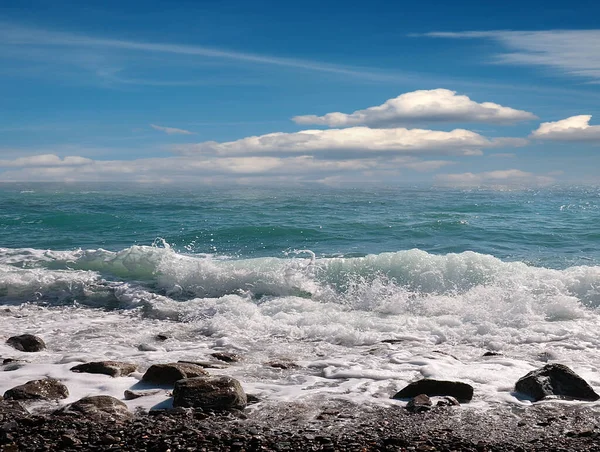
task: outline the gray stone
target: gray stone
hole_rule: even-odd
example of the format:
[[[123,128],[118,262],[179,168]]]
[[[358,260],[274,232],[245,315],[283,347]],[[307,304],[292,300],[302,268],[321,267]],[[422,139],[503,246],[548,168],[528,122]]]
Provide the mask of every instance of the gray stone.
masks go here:
[[[216,352],[211,354],[211,356],[217,359],[228,363],[237,362],[241,360],[240,356],[234,353],[224,352]]]
[[[460,404],[457,399],[451,396],[442,396],[444,397],[440,397],[437,401],[436,406],[459,406]]]
[[[133,414],[128,409],[127,405],[121,401],[113,397],[104,395],[92,396],[83,398],[64,407],[56,411],[55,414],[60,415],[82,415],[91,418],[97,418],[105,420],[124,420],[132,418]]]
[[[203,376],[207,376],[208,374],[201,366],[185,363],[168,363],[166,364],[156,364],[151,366],[142,377],[142,381],[155,384],[164,385],[171,385],[181,379],[198,377]]]
[[[452,396],[462,403],[469,402],[473,396],[473,387],[467,383],[439,380],[427,379],[424,379],[411,383],[393,396],[394,399],[407,399],[415,397],[420,394],[424,394],[430,397],[435,396]]]
[[[127,390],[124,391],[124,396],[125,400],[131,400],[136,399],[141,397],[145,397],[158,394],[163,392],[164,391],[159,389],[155,389],[153,390],[143,390],[139,391]]]
[[[14,336],[10,337],[7,341],[7,344],[18,350],[26,352],[37,352],[42,350],[46,348],[44,341],[40,338],[36,336],[29,334],[22,334],[24,335]]]
[[[432,407],[432,403],[430,398],[425,394],[419,394],[408,402],[406,407],[407,411],[416,412],[430,411]]]
[[[217,376],[213,377],[199,377],[180,380],[175,383],[173,394],[173,407],[179,407],[198,408],[216,411],[234,409],[241,409],[245,407],[247,403],[247,397],[238,380],[227,376]]]
[[[534,401],[538,401],[551,396],[567,399],[590,401],[600,400],[600,396],[592,389],[590,385],[567,366],[560,364],[548,364],[541,368],[530,372],[518,380],[515,386],[516,391],[530,398]]]
[[[4,394],[4,399],[13,400],[53,400],[64,399],[69,396],[68,388],[56,379],[46,378],[48,379],[34,380],[8,390]]]
[[[102,361],[98,362],[91,362],[78,365],[71,368],[70,371],[81,373],[103,374],[115,377],[126,376],[137,370],[137,365],[132,363],[119,362],[115,361]]]

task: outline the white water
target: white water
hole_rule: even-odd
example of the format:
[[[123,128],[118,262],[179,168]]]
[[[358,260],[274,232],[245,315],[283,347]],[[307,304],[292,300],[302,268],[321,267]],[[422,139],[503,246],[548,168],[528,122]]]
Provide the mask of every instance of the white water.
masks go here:
[[[181,360],[208,360],[213,351],[233,351],[243,356],[243,361],[217,372],[237,377],[248,392],[258,395],[268,404],[291,400],[309,402],[324,398],[344,398],[363,403],[398,403],[388,398],[409,382],[422,377],[467,381],[475,387],[473,406],[483,408],[501,403],[528,404],[511,393],[517,378],[550,360],[567,364],[599,390],[597,350],[599,345],[600,268],[583,266],[557,270],[531,267],[519,262],[504,262],[490,256],[470,252],[439,256],[415,250],[353,258],[268,258],[239,260],[177,254],[167,247],[132,247],[117,253],[102,250],[63,252],[32,250],[0,249],[0,300],[7,306],[0,314],[3,337],[0,353],[3,358],[22,358],[30,361],[15,370],[0,372],[0,392],[32,379],[50,376],[62,379],[72,392],[68,402],[90,394],[109,394],[122,399],[124,390],[139,384],[142,372],[126,378],[71,373],[69,368],[84,361],[111,359],[138,362],[141,372],[151,364]],[[41,353],[20,353],[3,343],[9,336],[28,332],[43,337],[49,348]],[[148,409],[169,399],[165,393],[127,403]],[[275,360],[293,361],[301,367],[287,370],[273,369],[264,363]],[[173,336],[163,343],[155,340],[158,332],[168,332]],[[482,357],[486,350],[501,351],[501,356]],[[386,339],[403,339],[396,344],[380,342]]]

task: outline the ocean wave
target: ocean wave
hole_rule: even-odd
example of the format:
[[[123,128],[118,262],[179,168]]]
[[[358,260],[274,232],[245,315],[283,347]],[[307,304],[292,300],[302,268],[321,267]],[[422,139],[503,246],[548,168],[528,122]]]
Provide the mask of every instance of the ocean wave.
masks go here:
[[[352,309],[392,313],[411,311],[417,314],[438,315],[459,302],[494,310],[498,305],[510,311],[546,306],[546,316],[558,318],[600,306],[600,266],[580,266],[559,270],[536,267],[520,262],[505,262],[493,256],[471,252],[437,255],[416,249],[356,257],[338,257],[318,258],[309,250],[292,253],[288,256],[247,259],[222,258],[177,253],[165,243],[154,246],[134,246],[115,252],[100,249],[92,250],[56,251],[0,248],[0,299],[4,302],[27,302],[64,303],[70,300],[98,306],[105,295],[107,304],[114,305],[116,288],[141,288],[147,293],[168,297],[178,302],[238,294],[259,303],[266,297],[300,297],[320,302],[340,304]],[[137,303],[120,303],[130,307]],[[475,301],[474,296],[486,297]]]

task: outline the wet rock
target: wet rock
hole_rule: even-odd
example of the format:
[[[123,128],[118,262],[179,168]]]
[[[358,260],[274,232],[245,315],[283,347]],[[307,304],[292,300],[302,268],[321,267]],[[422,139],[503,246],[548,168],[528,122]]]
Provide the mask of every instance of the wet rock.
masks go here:
[[[292,369],[296,369],[300,367],[300,366],[295,363],[287,361],[271,361],[264,364],[270,367],[285,370]]]
[[[431,410],[432,406],[432,402],[430,398],[425,394],[420,394],[415,397],[411,399],[408,403],[406,407],[407,410],[414,413],[427,411]]]
[[[178,407],[201,408],[207,410],[213,410],[218,411],[234,409],[243,409],[247,403],[247,397],[238,380],[227,376],[218,376],[214,377],[204,377],[192,378],[176,381],[173,392],[173,406]]]
[[[206,368],[224,369],[228,367],[226,364],[222,364],[208,361],[197,361],[179,360],[178,363],[191,364]]]
[[[526,375],[518,380],[515,386],[516,391],[530,398],[534,401],[538,401],[550,396],[556,396],[560,398],[590,401],[600,400],[600,396],[592,389],[590,385],[567,366],[560,364],[548,364],[541,368],[530,372]]]
[[[202,367],[197,365],[184,363],[168,363],[166,364],[156,364],[151,366],[142,377],[142,381],[155,384],[166,385],[172,385],[178,380],[203,376],[207,376],[209,374]]]
[[[28,410],[18,401],[14,400],[0,400],[0,420],[4,421],[25,415],[29,414]]]
[[[224,352],[215,352],[210,355],[217,359],[228,363],[237,362],[241,360],[240,356],[234,353]]]
[[[158,333],[155,337],[156,340],[161,341],[165,341],[168,339],[172,338],[172,335],[169,333],[164,332],[162,333]]]
[[[33,380],[21,385],[8,390],[4,394],[4,399],[13,400],[53,400],[64,399],[69,396],[68,388],[56,379],[47,378],[49,379]]]
[[[460,404],[457,399],[451,396],[443,396],[445,397],[440,397],[437,401],[436,406],[459,406]]]
[[[140,351],[157,351],[160,350],[156,347],[150,344],[144,343],[140,344],[139,344],[137,348]]]
[[[492,351],[488,351],[483,354],[483,357],[497,356],[501,356],[504,355],[500,352]]]
[[[46,348],[44,341],[40,338],[36,336],[29,334],[22,334],[24,335],[14,336],[10,337],[7,341],[7,344],[18,350],[26,352],[37,352],[42,350]]]
[[[145,397],[157,394],[163,392],[162,390],[147,390],[141,391],[125,390],[124,392],[124,396],[125,400],[131,400],[143,397]]]
[[[92,396],[83,398],[60,409],[55,412],[56,415],[81,415],[92,418],[119,420],[124,420],[132,418],[133,414],[128,409],[126,404],[119,400],[110,396],[103,395],[99,396]]]
[[[70,371],[81,373],[103,374],[115,377],[126,376],[137,370],[137,364],[114,361],[101,361],[99,362],[91,362],[78,365],[71,368]]]
[[[397,399],[406,399],[416,397],[417,395],[424,394],[430,397],[435,396],[452,396],[462,403],[469,402],[473,396],[473,387],[466,383],[440,380],[427,379],[423,379],[410,384],[394,395],[392,398]]]

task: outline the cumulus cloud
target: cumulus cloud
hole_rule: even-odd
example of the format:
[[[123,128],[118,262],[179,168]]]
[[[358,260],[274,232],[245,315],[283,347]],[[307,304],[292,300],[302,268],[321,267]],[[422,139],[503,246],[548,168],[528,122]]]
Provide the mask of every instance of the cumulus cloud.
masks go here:
[[[169,135],[193,135],[194,133],[190,131],[184,129],[169,127],[161,126],[153,124],[149,124],[151,125],[149,126],[155,130],[163,132]]]
[[[516,169],[510,169],[508,170],[499,170],[486,172],[476,173],[469,172],[457,174],[445,174],[436,176],[436,181],[444,185],[459,186],[498,186],[502,187],[519,186],[535,186],[548,185],[554,183],[555,179],[549,175],[540,175]]]
[[[221,143],[212,141],[189,145],[182,145],[172,148],[182,155],[214,154],[223,156],[269,154],[354,154],[361,153],[366,155],[381,153],[462,155],[482,155],[481,149],[503,146],[518,146],[526,144],[527,140],[507,138],[488,139],[474,132],[462,129],[456,129],[449,132],[420,129],[395,128],[391,129],[373,129],[366,127],[354,127],[344,129],[308,130],[292,133],[274,133],[258,136],[253,136],[234,141]]]
[[[589,123],[592,117],[591,115],[581,115],[570,117],[559,121],[542,123],[539,128],[531,133],[531,138],[560,141],[583,141],[600,142],[600,126],[590,126]]]
[[[535,115],[529,112],[515,109],[490,102],[477,103],[465,95],[457,95],[455,91],[444,89],[420,90],[403,94],[395,98],[387,100],[384,104],[353,112],[349,114],[338,112],[328,113],[322,116],[311,115],[297,116],[293,118],[296,123],[306,125],[311,124],[332,127],[346,127],[362,125],[379,128],[394,127],[404,124],[418,122],[461,122],[506,123],[536,119]]]

